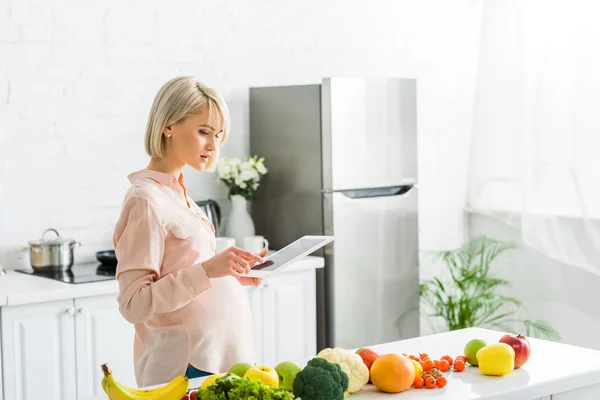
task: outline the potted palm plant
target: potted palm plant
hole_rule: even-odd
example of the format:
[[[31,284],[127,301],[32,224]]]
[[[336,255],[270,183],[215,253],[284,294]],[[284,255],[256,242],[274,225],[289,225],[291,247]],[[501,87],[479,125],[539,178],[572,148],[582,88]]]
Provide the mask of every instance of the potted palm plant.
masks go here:
[[[479,327],[499,330],[558,341],[561,337],[546,321],[517,318],[517,313],[523,306],[522,302],[514,297],[506,296],[501,293],[502,288],[510,287],[510,282],[490,275],[491,263],[505,251],[515,248],[514,244],[482,236],[471,240],[461,248],[436,254],[436,258],[443,260],[450,277],[444,281],[437,277],[423,281],[420,286],[421,304],[429,316],[441,318],[445,323],[447,330],[455,330],[470,327]],[[515,325],[522,329],[514,329]]]

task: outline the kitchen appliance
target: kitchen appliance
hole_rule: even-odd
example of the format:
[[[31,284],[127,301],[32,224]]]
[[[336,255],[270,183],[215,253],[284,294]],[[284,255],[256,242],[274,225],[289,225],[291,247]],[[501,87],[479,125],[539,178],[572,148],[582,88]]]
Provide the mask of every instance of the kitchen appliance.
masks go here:
[[[220,232],[221,214],[221,209],[218,203],[213,200],[209,199],[207,200],[203,200],[195,202],[203,211],[211,222],[215,228],[215,235],[219,236]]]
[[[116,254],[114,250],[105,250],[107,251],[102,251],[96,252],[96,258],[99,262],[105,266],[109,266],[116,267],[117,263],[117,261]]]
[[[95,262],[88,263],[74,264],[68,271],[50,271],[38,272],[32,269],[18,269],[15,271],[22,273],[55,280],[66,283],[74,284],[78,284],[102,281],[115,279],[115,269],[116,268]]]
[[[56,229],[48,229],[43,232],[42,236],[39,240],[29,241],[30,262],[33,269],[38,272],[61,272],[68,271],[72,266],[74,262],[74,248],[80,246],[80,243],[74,240],[62,238]],[[54,239],[46,239],[46,234],[53,231],[56,236]]]
[[[325,267],[317,271],[317,348],[333,347],[354,348],[419,336],[418,211],[417,167],[416,80],[396,78],[326,78],[320,84],[250,88],[250,153],[264,157],[269,172],[263,180],[252,205],[252,215],[257,230],[269,240],[272,248],[279,249],[302,235],[331,235],[336,239],[315,255],[324,255]]]

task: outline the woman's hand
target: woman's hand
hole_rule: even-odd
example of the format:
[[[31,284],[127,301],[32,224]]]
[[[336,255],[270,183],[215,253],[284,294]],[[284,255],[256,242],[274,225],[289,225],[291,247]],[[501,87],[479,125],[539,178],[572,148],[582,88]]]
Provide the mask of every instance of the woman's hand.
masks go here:
[[[262,282],[262,278],[250,277],[241,276],[237,278],[242,285],[247,286],[258,286]],[[260,257],[264,257],[268,253],[268,249],[264,249],[256,255]]]
[[[208,260],[202,263],[202,265],[206,273],[209,278],[216,278],[231,275],[239,279],[244,274],[250,271],[251,267],[264,261],[262,257],[263,252],[256,254],[250,252],[234,246],[232,246]]]

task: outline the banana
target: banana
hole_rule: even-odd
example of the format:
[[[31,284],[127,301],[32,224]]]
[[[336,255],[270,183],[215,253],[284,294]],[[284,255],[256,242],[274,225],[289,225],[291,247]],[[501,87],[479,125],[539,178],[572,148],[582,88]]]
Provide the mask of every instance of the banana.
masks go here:
[[[102,382],[102,386],[110,400],[180,400],[187,393],[189,386],[189,382],[187,378],[182,375],[175,378],[168,383],[160,387],[154,389],[148,390],[132,388],[125,385],[114,379],[112,373],[107,364],[102,364],[102,368],[104,375]]]

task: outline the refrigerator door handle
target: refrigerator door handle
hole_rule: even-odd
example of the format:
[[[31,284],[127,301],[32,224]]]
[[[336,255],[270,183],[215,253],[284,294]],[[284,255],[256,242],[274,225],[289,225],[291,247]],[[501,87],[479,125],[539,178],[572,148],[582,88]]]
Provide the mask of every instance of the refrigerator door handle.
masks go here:
[[[411,192],[417,188],[417,183],[409,184],[385,187],[341,190],[323,190],[323,193],[339,193],[348,198],[353,199],[394,196],[407,197],[411,194]]]

